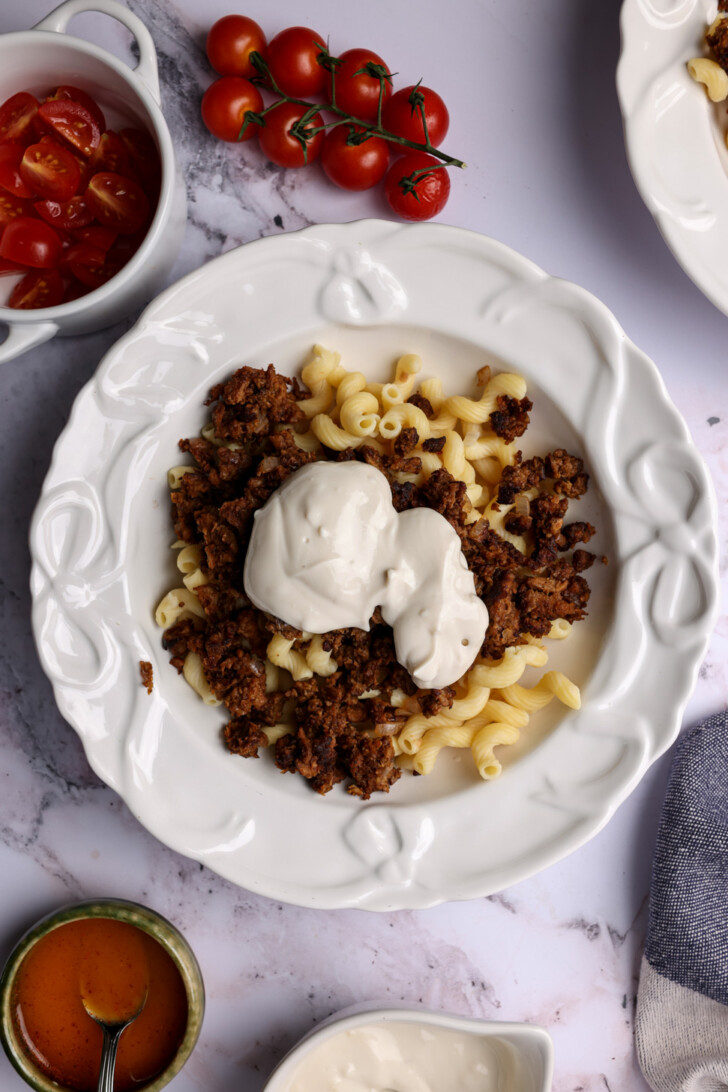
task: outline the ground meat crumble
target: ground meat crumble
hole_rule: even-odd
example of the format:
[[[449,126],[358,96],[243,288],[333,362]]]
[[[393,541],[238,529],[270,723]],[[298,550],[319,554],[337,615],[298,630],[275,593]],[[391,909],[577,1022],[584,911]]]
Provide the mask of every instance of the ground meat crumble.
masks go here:
[[[283,692],[266,690],[265,654],[273,632],[301,642],[300,632],[250,605],[243,595],[242,572],[254,514],[293,471],[321,456],[300,449],[290,428],[306,419],[297,403],[309,393],[269,365],[267,369],[240,368],[231,379],[212,388],[208,401],[217,437],[235,444],[226,448],[204,439],[180,439],[179,447],[194,459],[194,470],[184,475],[171,497],[175,533],[184,543],[200,546],[208,583],[196,589],[206,618],[182,620],[165,632],[163,641],[178,672],[190,651],[199,654],[208,684],[231,715],[222,733],[226,747],[235,754],[253,758],[269,743],[265,731],[287,714],[293,730],[275,741],[275,762],[282,771],[300,773],[319,794],[346,780],[348,792],[367,800],[374,791],[386,791],[400,777],[390,736],[407,718],[391,704],[394,690],[416,695],[423,714],[429,717],[452,705],[456,692],[450,687],[420,692],[396,659],[392,633],[376,610],[368,632],[352,628],[324,634],[324,646],[338,665],[334,675],[295,682]],[[590,591],[582,573],[594,563],[594,555],[579,547],[569,560],[565,552],[589,541],[595,530],[588,522],[565,523],[569,501],[584,494],[589,480],[581,460],[561,449],[525,461],[518,451],[514,465],[504,468],[496,496],[500,505],[511,505],[523,491],[540,490],[523,508],[513,507],[505,520],[506,531],[526,537],[530,547],[525,555],[488,525],[487,520],[466,523],[470,508],[465,486],[442,467],[420,485],[396,478],[401,473],[416,475],[421,470],[416,429],[403,429],[390,456],[365,445],[338,453],[324,449],[325,459],[364,461],[380,470],[388,479],[397,511],[424,506],[443,514],[457,532],[478,593],[489,608],[489,623],[481,653],[495,659],[527,636],[544,637],[558,617],[574,623],[585,616]],[[525,431],[533,403],[500,396],[490,419],[494,432],[510,443]],[[430,438],[421,445],[425,452],[441,451],[445,438]],[[419,394],[409,399],[431,417],[433,407]]]

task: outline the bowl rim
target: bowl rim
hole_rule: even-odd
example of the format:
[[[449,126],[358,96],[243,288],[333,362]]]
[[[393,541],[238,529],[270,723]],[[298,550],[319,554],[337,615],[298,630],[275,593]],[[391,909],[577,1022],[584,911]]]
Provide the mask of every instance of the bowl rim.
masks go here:
[[[38,1069],[21,1047],[13,1028],[11,1003],[12,989],[16,975],[25,957],[38,941],[58,928],[71,922],[91,918],[111,918],[142,929],[156,940],[172,958],[183,980],[188,1002],[188,1017],[184,1036],[169,1064],[151,1082],[139,1086],[139,1092],[158,1092],[179,1072],[188,1059],[199,1037],[204,1013],[205,1001],[204,983],[198,961],[185,937],[169,920],[155,910],[133,901],[110,897],[99,897],[70,903],[52,911],[35,922],[17,941],[6,961],[0,976],[0,1040],[9,1060],[21,1077],[37,1092],[72,1092],[67,1087],[49,1078]]]
[[[135,71],[109,51],[86,40],[64,32],[28,29],[0,35],[0,50],[20,39],[28,39],[34,50],[42,49],[44,44],[61,44],[90,56],[113,70],[127,84],[129,89],[141,102],[153,125],[153,138],[158,145],[161,168],[161,184],[156,210],[144,238],[137,251],[122,269],[103,285],[74,300],[51,307],[20,311],[0,304],[0,325],[30,325],[78,316],[106,301],[136,277],[139,269],[149,256],[149,251],[161,235],[173,206],[176,182],[176,160],[170,131],[160,105]]]
[[[261,1092],[284,1092],[286,1082],[309,1051],[337,1034],[374,1023],[418,1023],[453,1030],[459,1030],[485,1038],[504,1038],[519,1047],[529,1047],[542,1061],[542,1072],[537,1092],[549,1092],[553,1074],[553,1041],[547,1029],[540,1025],[528,1022],[490,1020],[435,1010],[412,1002],[372,1001],[352,1005],[336,1012],[321,1021],[303,1035],[284,1056],[270,1074]]]

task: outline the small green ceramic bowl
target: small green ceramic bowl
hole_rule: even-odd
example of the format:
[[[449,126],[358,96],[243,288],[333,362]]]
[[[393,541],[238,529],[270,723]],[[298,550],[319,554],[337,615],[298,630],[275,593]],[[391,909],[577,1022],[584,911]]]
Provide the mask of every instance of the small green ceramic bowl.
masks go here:
[[[192,950],[180,932],[166,919],[152,910],[136,903],[115,899],[97,899],[72,904],[43,918],[24,935],[10,954],[0,979],[0,1040],[12,1064],[27,1083],[38,1092],[66,1092],[63,1086],[48,1078],[27,1055],[15,1032],[11,1011],[11,999],[14,980],[23,959],[37,941],[58,927],[84,918],[110,918],[136,927],[146,932],[159,942],[173,960],[184,982],[188,1004],[188,1017],[186,1031],[179,1048],[167,1067],[152,1081],[139,1087],[138,1092],[158,1092],[178,1073],[189,1057],[199,1036],[204,1012],[204,987],[200,969]]]

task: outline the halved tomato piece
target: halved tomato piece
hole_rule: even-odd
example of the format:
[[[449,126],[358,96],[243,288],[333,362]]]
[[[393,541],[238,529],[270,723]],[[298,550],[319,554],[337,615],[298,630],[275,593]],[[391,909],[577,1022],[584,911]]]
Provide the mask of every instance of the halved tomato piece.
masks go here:
[[[91,95],[79,88],[71,85],[62,85],[46,96],[46,102],[58,100],[62,101],[69,100],[76,102],[85,108],[96,121],[102,134],[106,128],[106,122],[103,112]]]
[[[0,190],[0,230],[13,220],[20,216],[33,216],[33,205],[31,201],[22,199]]]
[[[68,231],[85,227],[90,224],[93,219],[93,214],[87,205],[83,196],[78,195],[65,202],[49,200],[35,202],[34,208],[42,218],[53,227]]]
[[[55,306],[62,302],[64,289],[62,277],[57,270],[38,269],[30,272],[14,287],[8,302],[9,307],[17,309],[37,309]]]
[[[91,288],[97,287],[104,282],[103,271],[106,255],[105,251],[86,242],[79,242],[70,246],[63,256],[62,263],[62,268],[68,271],[83,284]]]
[[[134,128],[121,129],[119,134],[126,147],[130,157],[132,167],[139,178],[146,193],[153,200],[157,199],[161,183],[161,163],[159,153],[156,145],[150,134],[143,130]]]
[[[101,224],[123,234],[133,234],[145,224],[149,213],[149,203],[145,194],[140,185],[133,180],[112,172],[100,172],[92,177],[86,189],[85,200]]]
[[[23,180],[33,191],[39,197],[60,201],[67,201],[76,193],[80,180],[80,169],[72,153],[56,143],[40,142],[26,148],[20,164],[20,173]]]
[[[96,119],[85,107],[74,101],[53,99],[44,103],[38,109],[38,117],[73,148],[87,158],[90,156],[99,143],[102,130]]]
[[[124,175],[128,177],[133,174],[130,155],[124,142],[118,134],[110,129],[103,133],[97,146],[88,161],[89,173],[110,172]]]
[[[63,246],[58,234],[47,224],[41,220],[25,216],[19,216],[6,225],[0,237],[0,257],[29,267],[48,269],[57,266],[61,258]]]
[[[23,155],[23,149],[21,145],[9,143],[0,145],[0,187],[20,198],[28,199],[35,196],[20,176],[19,165]]]
[[[75,229],[73,233],[77,241],[86,242],[107,252],[116,241],[118,237],[117,233],[109,228],[93,224],[92,225]]]
[[[7,99],[0,107],[0,141],[25,143],[32,133],[32,126],[38,112],[38,103],[34,96],[26,92],[20,92]]]

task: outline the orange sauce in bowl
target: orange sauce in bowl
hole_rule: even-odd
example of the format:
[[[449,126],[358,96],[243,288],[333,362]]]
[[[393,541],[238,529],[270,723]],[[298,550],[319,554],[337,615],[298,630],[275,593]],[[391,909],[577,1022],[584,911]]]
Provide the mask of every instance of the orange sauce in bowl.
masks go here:
[[[120,1036],[115,1073],[115,1092],[127,1092],[148,1083],[168,1066],[183,1039],[188,1017],[187,995],[182,977],[173,959],[152,936],[132,925],[109,918],[84,918],[59,926],[41,938],[24,957],[14,980],[11,1004],[16,1034],[28,1057],[46,1075],[64,1087],[86,1092],[96,1092],[103,1032],[86,1008],[106,1022],[123,1022],[142,1006],[137,1017]]]

